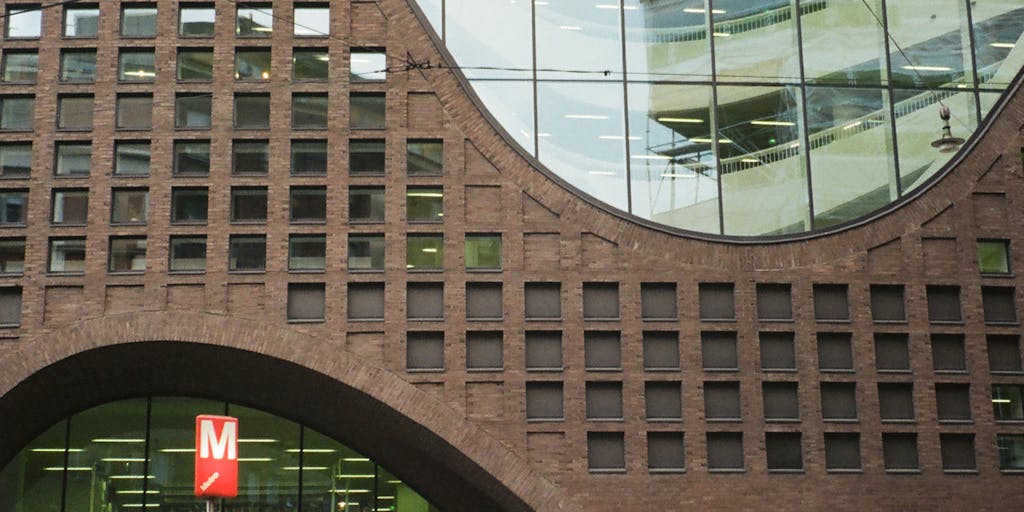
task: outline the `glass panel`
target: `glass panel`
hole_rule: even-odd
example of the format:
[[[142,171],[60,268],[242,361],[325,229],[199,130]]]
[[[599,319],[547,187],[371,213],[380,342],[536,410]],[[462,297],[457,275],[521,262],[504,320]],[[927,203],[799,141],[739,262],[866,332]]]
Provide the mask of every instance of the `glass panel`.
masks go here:
[[[259,235],[251,235],[249,236],[231,236],[229,243],[229,270],[234,271],[264,271],[266,258],[266,240],[265,236]]]
[[[146,242],[145,238],[112,238],[110,242],[109,272],[143,272],[146,268]]]
[[[961,0],[887,0],[887,18],[890,37],[898,44],[899,48],[890,47],[893,84],[899,87],[955,87],[959,84],[973,85],[972,57],[969,51],[969,31],[967,27],[966,1]]]
[[[208,215],[208,190],[204,188],[177,189],[172,189],[172,222],[177,223],[202,223],[206,222]]]
[[[189,272],[204,271],[206,266],[206,237],[171,237],[170,246],[170,261],[169,270],[175,272]]]
[[[223,415],[225,410],[225,403],[191,398],[171,397],[153,397],[151,408],[149,443],[149,474],[144,476],[140,473],[135,475],[146,480],[148,489],[155,490],[160,494],[147,495],[147,503],[161,504],[159,510],[190,510],[204,507],[206,500],[193,496],[195,443],[195,417],[202,414]],[[137,478],[124,481],[139,481]]]
[[[269,95],[235,95],[234,120],[235,128],[252,129],[264,129],[269,128],[270,120],[270,100]]]
[[[994,416],[997,421],[1024,421],[1024,390],[1024,386],[1008,385],[993,385],[991,402],[993,407]]]
[[[0,193],[0,224],[5,225],[22,225],[25,223],[27,200],[27,193],[18,191],[5,191]]]
[[[107,508],[121,510],[131,508],[124,505],[142,502],[142,493],[145,489],[146,479],[127,478],[145,474],[146,458],[146,427],[147,399],[143,398],[109,403],[75,415],[70,420],[69,448],[82,448],[77,452],[69,452],[64,512],[90,512]]]
[[[630,156],[632,204],[634,214],[676,227],[703,232],[719,232],[718,176],[714,151],[710,135],[712,129],[711,108],[711,88],[707,86],[634,83],[629,85]]]
[[[267,174],[269,167],[269,143],[266,141],[235,141],[233,144],[233,174]]]
[[[417,0],[418,5],[430,23],[435,33],[441,38],[443,30],[442,29],[443,22],[442,13],[442,3],[446,0]],[[453,0],[448,0],[448,5],[453,5]]]
[[[859,217],[884,206],[898,198],[890,111],[887,91],[879,89],[851,89],[808,87],[808,104],[815,105],[808,115],[814,210],[814,228],[821,228]]]
[[[329,75],[329,56],[326,49],[305,49],[295,48],[293,51],[293,79],[299,81],[318,81],[327,80]]]
[[[387,65],[385,52],[382,50],[352,50],[351,54],[350,81],[381,81],[386,79],[386,71]]]
[[[291,172],[295,175],[322,175],[326,173],[327,167],[327,142],[322,140],[313,140],[309,141],[292,141],[291,146]]]
[[[136,129],[143,130],[152,128],[152,112],[153,100],[151,95],[134,95],[132,96],[119,96],[117,99],[117,118],[116,127],[119,129]]]
[[[87,222],[88,206],[88,190],[71,190],[69,191],[54,191],[53,195],[51,217],[51,222],[55,224],[72,224],[83,225]]]
[[[5,130],[31,130],[34,119],[34,97],[29,96],[27,97],[0,97],[0,129]]]
[[[439,140],[411,140],[407,142],[407,171],[409,175],[440,175],[443,170],[444,157],[443,156],[443,141]]]
[[[93,96],[67,96],[58,98],[58,129],[87,130],[92,128],[93,116]]]
[[[229,512],[240,512],[252,510],[294,509],[298,502],[300,428],[298,424],[257,410],[231,404],[228,409],[228,414],[238,418],[239,424],[245,426],[239,433],[239,473],[247,476],[239,481],[238,498],[224,501],[224,511]],[[276,492],[265,492],[270,487]]]
[[[22,143],[0,143],[0,178],[20,178],[29,176],[32,162],[32,143],[28,142]]]
[[[445,0],[444,11],[446,18],[446,44],[468,78],[516,78],[527,79],[532,76],[533,52],[530,2],[482,2],[478,0]],[[489,67],[512,68],[518,71],[474,69],[476,67]]]
[[[289,270],[325,270],[326,238],[324,235],[292,235],[289,239],[289,255],[288,266]]]
[[[412,270],[439,270],[443,268],[443,255],[444,251],[442,235],[409,235],[407,241],[407,261],[406,268]]]
[[[1009,435],[1001,434],[997,436],[997,443],[1000,465],[1000,469],[1007,470],[1024,470],[1024,435]]]
[[[150,142],[115,142],[115,158],[114,175],[148,175],[150,166],[151,150]]]
[[[620,11],[616,2],[607,2],[596,6],[592,0],[562,0],[557,2],[535,3],[537,75],[538,79],[561,79],[582,78],[598,80],[621,80],[622,66],[622,43],[620,35]],[[505,24],[508,18],[498,17],[495,21]],[[580,72],[587,72],[581,78]]]
[[[30,443],[11,460],[0,472],[0,510],[7,512],[35,511],[42,512],[61,512],[60,498],[62,493],[65,458],[67,421],[61,421],[49,428]],[[73,446],[71,451],[78,454],[85,449],[80,446]]]
[[[385,115],[386,99],[384,93],[353,93],[350,98],[350,127],[353,129],[381,129],[385,128]]]
[[[6,15],[5,37],[10,39],[19,38],[39,38],[41,31],[41,22],[42,16],[41,9],[35,6],[7,6]]]
[[[55,174],[58,176],[88,176],[90,172],[91,154],[91,144],[87,143],[58,143],[56,147],[56,159]]]
[[[176,97],[175,118],[176,128],[205,129],[209,128],[211,124],[212,100],[212,95],[208,94],[202,94],[198,95],[180,95]]]
[[[466,235],[465,248],[466,268],[475,270],[492,269],[501,269],[502,264],[501,255],[502,240],[501,235]]]
[[[293,129],[323,129],[327,128],[328,116],[328,96],[325,94],[293,94],[292,99],[292,125]]]
[[[269,80],[271,75],[271,53],[269,49],[237,49],[235,53],[235,80]]]
[[[156,35],[157,19],[157,9],[155,5],[138,4],[131,6],[123,6],[121,14],[121,35],[127,37],[153,37]]]
[[[290,192],[290,219],[294,222],[321,222],[326,220],[326,188],[322,187],[293,187]]]
[[[977,254],[979,269],[981,273],[1005,274],[1010,272],[1009,257],[1009,247],[1007,242],[1003,240],[994,240],[990,241],[978,241],[977,246]]]
[[[155,79],[155,73],[154,52],[151,50],[146,51],[122,51],[119,56],[118,79],[122,81],[151,82]]]
[[[439,187],[411,187],[407,189],[406,200],[407,220],[410,222],[441,222],[443,219],[443,189]]]
[[[124,223],[133,224],[140,224],[146,222],[148,210],[148,191],[144,189],[124,189],[112,191],[111,223],[118,224]]]
[[[252,188],[233,188],[231,192],[231,222],[262,222],[266,220],[267,214],[267,192],[266,188],[258,187]]]
[[[73,8],[66,8],[64,14],[64,37],[95,37],[97,34],[99,18],[99,9],[94,7],[77,7]]]
[[[799,57],[796,26],[794,20],[795,0],[769,0],[761,2],[752,2],[745,0],[714,1],[713,20],[713,31],[717,78],[721,82],[798,82],[800,78]],[[750,93],[746,98],[754,98],[760,92],[756,89],[734,91],[735,95]],[[803,2],[805,10],[818,2]]]
[[[209,170],[210,152],[210,145],[208,141],[176,141],[174,144],[174,174],[179,175],[193,174],[194,175],[203,175],[208,174]]]
[[[536,155],[536,148],[533,135],[534,128],[534,94],[532,82],[524,81],[487,81],[475,80],[471,82],[475,93],[479,96],[489,112],[498,122],[503,129],[523,148],[531,155]]]
[[[809,228],[805,153],[801,143],[803,102],[798,87],[771,88],[763,87],[720,87],[718,91],[719,105],[719,129],[718,146],[720,161],[724,232],[730,235],[770,235],[804,231]]]
[[[294,9],[294,35],[306,37],[325,37],[329,35],[330,31],[330,15],[329,8],[325,6],[296,6]]]
[[[975,41],[975,50],[979,79],[983,87],[1001,90],[1007,88],[1016,74],[1024,64],[1024,41],[1020,40],[1024,32],[1024,6],[1017,0],[993,0],[982,3],[972,3],[972,16]]]
[[[35,51],[25,52],[17,52],[9,51],[4,53],[3,60],[3,67],[2,80],[9,82],[26,82],[33,83],[37,80],[38,66],[38,55]]]
[[[684,0],[672,2],[646,2],[638,0],[626,0],[624,14],[627,67],[630,77],[639,80],[702,81],[711,79],[710,43],[708,39],[704,0]]]
[[[385,142],[382,140],[351,140],[349,146],[350,157],[349,166],[350,174],[355,175],[360,175],[383,174],[385,170],[386,159],[385,158]]]
[[[385,239],[383,235],[362,235],[350,234],[348,244],[348,266],[349,270],[384,270],[385,260]]]
[[[885,57],[886,40],[883,28],[878,20],[882,18],[884,0],[867,0],[867,5],[860,2],[802,2],[804,12],[801,17],[806,80],[810,83],[845,85],[880,85],[888,82]]]
[[[621,84],[554,82],[538,83],[539,146],[538,155],[565,180],[589,194],[620,209],[627,210],[625,147],[625,141]]]
[[[349,222],[383,222],[385,209],[384,192],[383,187],[352,187],[349,192]]]
[[[940,102],[950,108],[951,112],[950,126],[953,137],[969,138],[977,127],[975,94],[968,92],[958,92],[950,90],[933,91],[897,89],[894,94],[900,178],[903,195],[919,187],[937,172],[951,159],[955,152],[944,152],[932,147],[931,143],[943,136],[943,123],[939,116]]]
[[[215,9],[211,6],[188,6],[184,5],[180,7],[179,20],[179,35],[189,37],[212,37],[214,33]]]
[[[85,51],[64,51],[61,55],[61,71],[60,80],[63,82],[91,82],[95,80],[96,68],[96,54],[95,50],[87,50]]]
[[[259,6],[238,6],[236,18],[236,34],[241,37],[270,37],[272,32],[272,26],[273,22],[272,9],[271,5],[261,5]]]
[[[0,239],[0,273],[7,274],[20,274],[24,272],[25,250],[25,239]],[[0,510],[4,510],[1,506]]]
[[[208,81],[212,80],[213,60],[213,51],[210,49],[179,49],[177,56],[177,80],[184,80]]]

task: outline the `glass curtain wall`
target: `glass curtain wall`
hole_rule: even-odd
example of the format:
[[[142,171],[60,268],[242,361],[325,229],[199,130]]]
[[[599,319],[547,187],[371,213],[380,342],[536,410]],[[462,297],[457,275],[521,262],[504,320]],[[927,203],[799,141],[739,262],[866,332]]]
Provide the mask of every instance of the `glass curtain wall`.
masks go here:
[[[285,419],[261,411],[229,403],[182,397],[152,397],[111,402],[74,415],[43,432],[0,471],[0,512],[128,512],[147,509],[177,512],[204,510],[205,501],[193,495],[193,467],[195,451],[195,416],[202,414],[227,414],[239,418],[239,496],[222,502],[219,509],[229,512],[328,511],[353,512],[437,512],[436,508],[374,461],[319,433]]]
[[[939,151],[930,144],[941,136],[940,105],[950,107],[952,134],[968,139],[1024,66],[1024,5],[1018,0],[631,0],[551,0],[528,2],[461,0],[417,0],[490,112],[514,140],[567,182],[607,204],[655,222],[690,231],[733,236],[775,236],[819,230],[849,222],[876,211],[930,182],[956,153]]]

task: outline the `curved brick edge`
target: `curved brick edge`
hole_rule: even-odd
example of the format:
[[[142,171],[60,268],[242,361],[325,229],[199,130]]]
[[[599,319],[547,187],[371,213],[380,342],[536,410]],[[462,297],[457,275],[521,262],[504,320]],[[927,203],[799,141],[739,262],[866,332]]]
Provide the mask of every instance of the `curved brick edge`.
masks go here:
[[[376,458],[446,510],[462,510],[483,505],[496,510],[580,511],[560,488],[529,468],[524,460],[445,404],[384,369],[362,363],[355,356],[322,339],[250,321],[202,313],[172,311],[117,314],[85,320],[45,334],[26,334],[15,349],[0,351],[0,417],[20,419],[6,424],[0,437],[0,464],[7,460],[40,431],[72,413],[114,399],[134,396],[183,394],[234,401],[277,413],[292,413],[287,417],[345,442],[351,440],[369,456]],[[413,461],[404,468],[384,461]],[[366,422],[351,422],[356,410]],[[437,496],[429,491],[439,486],[444,490]]]
[[[532,197],[557,212],[568,223],[639,252],[645,247],[671,248],[660,253],[676,264],[688,264],[717,269],[772,269],[817,266],[852,256],[910,233],[951,205],[968,198],[979,180],[1005,152],[1014,156],[1022,143],[1021,125],[1024,120],[1024,73],[1020,74],[1006,93],[1010,96],[967,153],[938,180],[915,192],[903,203],[840,231],[778,241],[761,241],[749,239],[712,240],[697,233],[676,232],[660,229],[591,198],[560,178],[533,157],[521,151],[490,114],[457,69],[432,69],[422,73],[455,123],[493,164]],[[381,0],[393,28],[398,28],[411,55],[418,61],[433,60],[455,67],[457,62],[432,33],[428,22],[412,5],[417,0]],[[941,127],[936,114],[936,136]]]

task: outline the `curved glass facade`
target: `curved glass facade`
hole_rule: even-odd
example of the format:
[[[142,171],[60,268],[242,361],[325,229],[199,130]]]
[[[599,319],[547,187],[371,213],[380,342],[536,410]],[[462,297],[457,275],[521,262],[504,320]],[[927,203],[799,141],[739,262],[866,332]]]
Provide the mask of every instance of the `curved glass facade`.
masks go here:
[[[195,416],[202,414],[227,414],[239,418],[239,496],[222,502],[219,510],[234,512],[377,512],[437,512],[435,507],[370,459],[317,432],[268,413],[228,403],[180,397],[155,397],[118,401],[86,410],[52,426],[28,445],[0,471],[0,512],[127,512],[141,510],[188,512],[205,510],[205,501],[193,496],[193,464],[195,440]]]
[[[930,143],[941,136],[940,103],[951,108],[953,135],[966,138],[973,133],[1024,64],[1024,6],[1017,0],[506,0],[416,0],[489,110],[521,146],[571,184],[612,206],[656,222],[690,231],[737,236],[772,236],[819,230],[874,212],[925,184],[955,153],[937,151]]]

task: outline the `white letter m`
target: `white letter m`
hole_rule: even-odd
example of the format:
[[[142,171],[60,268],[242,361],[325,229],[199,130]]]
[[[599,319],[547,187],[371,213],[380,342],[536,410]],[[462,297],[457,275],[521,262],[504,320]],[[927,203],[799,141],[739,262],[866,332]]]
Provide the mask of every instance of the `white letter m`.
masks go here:
[[[234,460],[237,458],[236,447],[236,423],[232,422],[225,422],[219,438],[217,437],[213,421],[211,420],[201,420],[200,425],[200,435],[201,439],[200,448],[200,458],[210,458],[211,445],[212,443],[213,459],[223,459],[227,450],[227,460]]]

